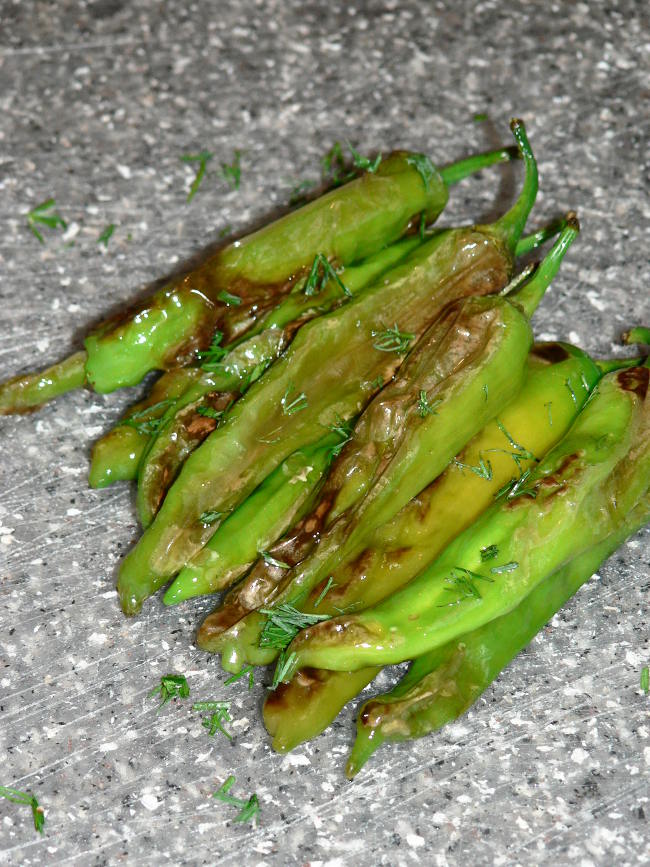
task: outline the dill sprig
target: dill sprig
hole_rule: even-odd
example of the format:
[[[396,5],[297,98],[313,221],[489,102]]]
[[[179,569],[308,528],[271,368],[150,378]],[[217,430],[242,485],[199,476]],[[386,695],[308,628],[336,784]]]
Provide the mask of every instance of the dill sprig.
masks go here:
[[[0,796],[14,803],[29,805],[31,807],[35,830],[42,834],[45,821],[45,816],[43,808],[39,804],[35,796],[17,789],[10,787],[0,786]]]
[[[289,383],[284,395],[280,402],[283,410],[284,415],[292,415],[306,409],[308,406],[308,399],[303,391],[291,400],[289,398],[295,387],[293,383]]]
[[[455,458],[451,462],[460,469],[467,469],[484,480],[491,481],[493,477],[493,472],[491,462],[484,459],[483,455],[479,452],[479,463],[475,466],[462,462]]]
[[[160,685],[154,688],[147,696],[150,697],[157,695],[161,695],[161,703],[158,709],[159,710],[169,701],[174,698],[179,698],[183,699],[188,697],[190,693],[190,688],[184,675],[173,675],[169,674],[161,677]]]
[[[406,159],[407,164],[412,165],[419,173],[423,181],[427,193],[431,192],[431,182],[439,175],[429,157],[423,154],[411,154]]]
[[[120,424],[134,428],[139,434],[152,436],[158,432],[163,422],[163,416],[154,414],[175,404],[177,399],[168,398],[136,412],[121,421]]]
[[[227,353],[227,351],[221,344],[224,335],[221,331],[217,330],[212,337],[211,342],[207,350],[200,351],[197,356],[201,362],[201,368],[209,372],[213,372],[218,369],[222,360]]]
[[[459,603],[471,598],[478,599],[483,599],[476,582],[478,580],[494,583],[493,579],[462,567],[454,567],[449,575],[444,581],[451,586],[443,588],[446,591],[459,593],[458,598],[451,602],[438,605],[438,607],[448,607]]]
[[[273,680],[269,688],[273,692],[285,678],[287,674],[292,667],[297,657],[297,653],[293,652],[287,656],[286,651],[282,650],[279,655],[274,673]]]
[[[300,611],[290,604],[284,603],[269,609],[260,609],[260,613],[267,616],[259,641],[259,646],[282,650],[286,649],[296,635],[304,628],[326,620],[331,619],[331,615],[308,614]]]
[[[249,690],[253,688],[254,682],[254,669],[253,665],[248,665],[241,669],[241,671],[232,675],[225,681],[225,685],[230,685],[238,681],[243,677],[248,676],[248,686]]]
[[[436,409],[443,401],[439,399],[430,403],[425,390],[419,390],[419,397],[417,403],[417,411],[420,417],[424,418],[428,415],[436,415]]]
[[[485,562],[495,558],[498,554],[499,550],[496,544],[491,545],[482,547],[480,550],[480,557],[482,562]]]
[[[573,388],[570,382],[569,378],[566,378],[564,383],[570,394],[573,401],[576,406],[578,405],[577,397]]]
[[[317,253],[314,259],[303,291],[306,296],[313,296],[322,290],[329,279],[332,279],[346,297],[351,297],[352,293],[348,287],[343,283],[336,271],[325,255],[321,253]]]
[[[328,429],[341,437],[341,441],[337,444],[331,447],[329,454],[331,458],[338,457],[345,446],[352,438],[353,428],[353,424],[351,420],[345,421],[337,412],[335,420],[332,424],[328,425]]]
[[[109,223],[103,230],[98,237],[97,242],[99,244],[103,244],[106,248],[108,245],[108,243],[116,227],[114,223]]]
[[[215,420],[220,420],[224,413],[224,410],[218,410],[208,405],[202,405],[197,407],[196,411],[199,415]]]
[[[330,149],[321,159],[321,171],[322,177],[333,185],[337,186],[345,182],[355,175],[354,173],[347,171],[341,143],[336,141]]]
[[[391,328],[387,328],[381,331],[371,331],[372,336],[378,338],[373,344],[374,349],[384,352],[394,352],[398,354],[403,354],[407,352],[410,341],[415,338],[415,334],[406,332],[401,332],[396,324]]]
[[[181,160],[187,164],[198,163],[198,168],[194,179],[191,185],[186,201],[190,202],[196,193],[202,181],[205,174],[208,162],[213,158],[214,154],[207,151],[203,151],[197,154],[185,154],[181,156]]]
[[[311,180],[304,180],[300,182],[291,190],[289,200],[289,205],[294,206],[292,205],[302,204],[306,198],[305,194],[311,190],[316,186],[316,182]]]
[[[27,222],[30,229],[40,243],[44,243],[44,239],[41,233],[35,226],[42,225],[52,229],[61,228],[65,231],[67,224],[58,212],[54,210],[56,203],[54,198],[49,198],[38,205],[28,212],[27,217]]]
[[[495,493],[494,497],[496,501],[502,498],[510,500],[520,496],[528,496],[534,499],[537,495],[536,487],[526,487],[526,484],[532,472],[532,466],[517,478],[513,478],[506,483],[500,490]]]
[[[239,189],[241,177],[241,168],[240,164],[241,156],[241,151],[235,149],[231,164],[221,162],[221,174],[234,191]]]
[[[493,574],[503,574],[508,573],[514,571],[519,568],[519,562],[512,561],[507,563],[500,566],[495,566],[490,568],[490,572]]]
[[[646,695],[650,694],[650,668],[645,665],[641,671],[640,682],[640,688]]]
[[[203,511],[199,517],[199,521],[205,525],[209,526],[213,524],[221,518],[223,513],[219,511],[213,510]]]
[[[203,719],[202,724],[208,731],[209,736],[214,737],[218,731],[225,735],[231,741],[234,736],[223,727],[223,723],[228,723],[233,722],[229,712],[230,702],[223,701],[221,702],[200,702],[193,705],[191,709],[201,711],[210,711],[211,715]]]
[[[217,298],[228,306],[238,306],[242,304],[242,299],[238,296],[230,293],[225,290],[223,290],[218,293]]]
[[[337,586],[332,576],[329,576],[328,580],[326,585],[319,595],[317,599],[314,603],[314,608],[318,607],[332,587]]]
[[[379,153],[372,162],[369,158],[362,156],[348,141],[347,146],[352,156],[353,164],[356,168],[372,173],[376,172],[382,160],[382,153]]]
[[[260,555],[268,565],[278,568],[286,569],[290,569],[292,567],[290,565],[273,557],[268,551],[261,551],[257,553],[261,554]]]
[[[213,793],[213,797],[229,805],[237,807],[240,811],[233,821],[244,823],[243,822],[254,821],[259,815],[259,804],[256,794],[251,795],[248,800],[244,800],[236,798],[229,793],[236,780],[234,775],[231,775],[217,791]]]

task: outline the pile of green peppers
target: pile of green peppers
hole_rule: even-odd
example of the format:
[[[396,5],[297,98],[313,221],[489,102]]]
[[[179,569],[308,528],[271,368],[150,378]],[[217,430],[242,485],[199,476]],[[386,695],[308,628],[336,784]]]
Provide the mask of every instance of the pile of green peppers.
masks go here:
[[[161,372],[148,393],[94,447],[89,476],[93,488],[136,479],[138,513],[144,533],[120,567],[118,589],[123,611],[135,616],[147,598],[166,585],[165,605],[227,590],[198,629],[197,643],[235,674],[248,665],[276,665],[262,713],[276,750],[285,751],[319,734],[388,664],[411,663],[393,690],[361,705],[347,775],[353,777],[381,744],[424,736],[461,715],[627,536],[650,520],[650,365],[643,358],[595,360],[570,343],[535,343],[529,322],[580,229],[574,213],[529,235],[524,233],[538,190],[537,165],[521,120],[510,124],[517,146],[472,156],[439,170],[425,155],[399,151],[365,166],[349,181],[250,235],[227,244],[203,264],[89,334],[82,350],[41,372],[19,376],[0,386],[0,414],[29,411],[72,388],[87,386],[101,393],[136,384],[152,371]],[[523,160],[525,175],[518,199],[495,223],[439,229],[432,226],[446,205],[450,186],[472,173],[517,156]],[[555,242],[539,263],[517,268],[517,260],[552,238]],[[624,336],[627,343],[650,343],[650,331],[637,325]]]

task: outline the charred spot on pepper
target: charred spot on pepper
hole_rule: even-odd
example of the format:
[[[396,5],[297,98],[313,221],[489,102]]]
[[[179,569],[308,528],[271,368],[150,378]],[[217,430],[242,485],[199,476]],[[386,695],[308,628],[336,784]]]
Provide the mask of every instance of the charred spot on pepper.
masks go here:
[[[643,400],[646,398],[650,376],[650,368],[643,366],[634,367],[622,370],[617,373],[617,381],[622,389],[635,393]]]
[[[551,364],[557,364],[563,362],[571,357],[568,351],[562,344],[555,342],[547,342],[543,343],[536,343],[531,350],[531,355],[536,358]]]

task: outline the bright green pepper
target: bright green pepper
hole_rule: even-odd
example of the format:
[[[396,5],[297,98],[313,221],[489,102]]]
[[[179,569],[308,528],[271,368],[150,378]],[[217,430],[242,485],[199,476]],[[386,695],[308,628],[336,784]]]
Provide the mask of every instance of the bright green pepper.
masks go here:
[[[359,711],[356,739],[346,766],[346,775],[352,779],[382,743],[403,741],[428,735],[464,714],[500,673],[592,575],[625,539],[650,520],[650,501],[647,494],[625,519],[619,530],[572,560],[542,582],[512,611],[415,660],[402,680],[389,693],[367,700]]]
[[[426,330],[444,304],[458,296],[486,294],[504,286],[511,269],[515,248],[537,192],[537,170],[520,121],[512,124],[526,163],[526,178],[521,195],[511,210],[492,226],[443,232],[424,244],[376,284],[338,310],[313,321],[300,330],[289,349],[233,407],[225,424],[214,431],[186,462],[156,518],[124,562],[117,585],[124,612],[136,614],[145,598],[153,593],[193,557],[211,535],[200,522],[200,515],[209,510],[230,513],[291,452],[319,436],[326,425],[358,415],[380,385],[391,378],[403,359],[399,351],[383,352],[372,332],[384,331],[387,322],[399,322],[399,328],[416,338]]]
[[[461,448],[516,394],[525,375],[525,362],[533,339],[528,320],[556,272],[568,247],[577,234],[577,222],[570,222],[534,277],[509,297],[469,299],[450,305],[428,332],[399,373],[397,381],[384,389],[359,419],[352,438],[333,467],[316,511],[303,522],[315,523],[318,512],[321,523],[333,513],[336,518],[312,547],[312,554],[274,583],[261,578],[260,571],[272,572],[265,566],[257,569],[227,598],[225,608],[212,614],[199,631],[197,643],[205,649],[222,652],[222,664],[229,670],[239,668],[243,661],[259,664],[272,660],[275,651],[257,646],[265,618],[250,611],[261,604],[293,602],[326,582],[346,560],[360,556],[376,531],[444,470]],[[482,475],[491,478],[494,472],[481,453],[476,459]],[[502,431],[498,431],[499,448],[509,444]],[[247,624],[236,623],[247,605]],[[511,472],[512,448],[505,462]],[[422,412],[425,397],[428,411]],[[497,453],[492,458],[499,466]]]
[[[267,551],[273,542],[308,510],[330,463],[341,443],[341,435],[333,433],[316,443],[296,451],[281,463],[262,483],[221,525],[195,559],[182,570],[164,596],[164,604],[171,605],[195,596],[215,592],[228,586],[247,571],[263,550]]]
[[[616,531],[647,489],[650,476],[650,401],[646,399],[650,369],[644,366],[606,375],[564,438],[531,473],[525,473],[502,499],[447,547],[441,556],[406,587],[378,605],[359,614],[338,618],[306,629],[290,644],[288,674],[306,665],[348,671],[374,664],[390,664],[422,655],[512,610],[545,578],[573,558]],[[498,556],[488,563],[482,562],[482,551],[496,546]]]

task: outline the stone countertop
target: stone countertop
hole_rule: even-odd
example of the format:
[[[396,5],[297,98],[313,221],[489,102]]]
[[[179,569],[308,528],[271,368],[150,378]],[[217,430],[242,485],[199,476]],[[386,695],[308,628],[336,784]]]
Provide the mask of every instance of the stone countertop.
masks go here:
[[[116,565],[137,536],[133,492],[127,484],[92,492],[85,483],[90,447],[140,391],[103,396],[83,391],[65,396],[34,415],[0,421],[0,758],[3,783],[32,791],[47,810],[44,836],[35,833],[28,809],[0,800],[0,862],[15,865],[69,864],[370,865],[637,865],[649,863],[650,703],[638,688],[641,668],[650,661],[648,618],[649,531],[627,542],[515,661],[465,717],[432,737],[379,752],[353,784],[343,778],[356,702],[318,739],[286,756],[272,754],[259,712],[265,688],[259,673],[253,690],[227,685],[219,664],[192,645],[196,622],[209,606],[204,600],[167,610],[157,598],[133,621],[120,615],[114,590]],[[647,132],[648,71],[643,58],[643,4],[630,0],[611,3],[385,2],[333,3],[262,0],[173,4],[153,1],[3,2],[0,7],[0,293],[1,305],[0,378],[59,358],[77,345],[85,326],[216,239],[225,226],[239,231],[285,203],[299,181],[319,178],[319,159],[336,139],[349,139],[362,153],[402,146],[425,151],[441,163],[509,139],[507,119],[523,115],[540,163],[540,194],[534,217],[536,225],[572,206],[580,212],[583,231],[534,321],[538,337],[571,339],[602,355],[612,355],[623,328],[650,319],[647,192],[642,171]],[[232,698],[234,742],[209,738],[187,702],[156,711],[148,693],[164,672],[185,672],[195,698]],[[508,204],[522,169],[505,166],[464,182],[453,191],[444,223],[483,219]],[[262,820],[256,829],[232,822],[234,811],[209,797],[232,772],[237,796],[258,793]],[[68,225],[66,233],[46,230],[42,246],[26,227],[26,211],[51,196]],[[215,154],[196,197],[185,202],[193,171],[179,156],[204,150]],[[231,191],[217,169],[241,150],[241,187]],[[96,239],[111,222],[116,228],[105,249]]]

